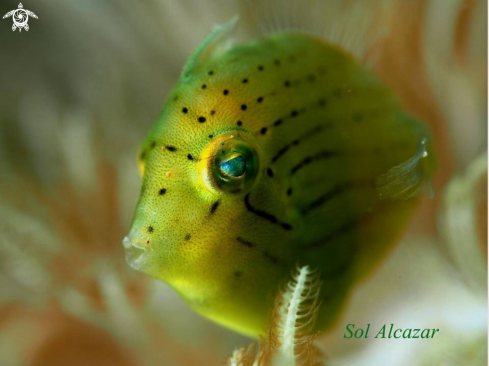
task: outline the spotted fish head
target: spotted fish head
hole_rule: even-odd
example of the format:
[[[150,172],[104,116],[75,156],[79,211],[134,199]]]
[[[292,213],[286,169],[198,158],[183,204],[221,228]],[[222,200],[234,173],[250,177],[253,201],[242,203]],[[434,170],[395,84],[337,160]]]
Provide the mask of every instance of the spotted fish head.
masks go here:
[[[281,277],[287,278],[289,267],[284,265],[287,259],[284,251],[269,247],[278,238],[283,237],[283,243],[287,242],[292,225],[286,218],[291,211],[287,204],[276,198],[276,187],[271,182],[264,165],[264,154],[258,137],[262,135],[251,122],[260,116],[254,109],[262,103],[257,85],[252,92],[247,77],[237,78],[235,73],[251,75],[242,64],[234,62],[235,56],[225,54],[226,64],[233,67],[222,67],[222,48],[235,22],[233,21],[210,35],[190,59],[182,74],[181,79],[170,95],[157,122],[148,135],[140,150],[139,165],[143,180],[140,195],[129,234],[123,241],[127,262],[134,268],[166,282],[182,295],[198,311],[222,323],[248,334],[255,334],[262,328],[266,314],[264,302],[273,302],[274,291]],[[253,70],[257,75],[260,71],[254,64]],[[242,317],[234,323],[231,319]],[[241,324],[246,319],[246,328]]]

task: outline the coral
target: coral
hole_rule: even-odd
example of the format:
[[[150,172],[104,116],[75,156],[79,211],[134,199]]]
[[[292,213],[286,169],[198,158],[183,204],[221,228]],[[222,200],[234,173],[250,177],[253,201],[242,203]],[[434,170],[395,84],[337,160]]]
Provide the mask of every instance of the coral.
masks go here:
[[[285,289],[277,296],[276,303],[270,322],[268,336],[260,341],[258,351],[255,356],[255,342],[247,348],[242,347],[234,352],[227,361],[228,366],[315,366],[325,365],[321,361],[325,356],[314,343],[318,334],[310,334],[318,309],[318,297],[321,286],[318,273],[310,270],[308,266],[298,268],[294,275],[292,281],[288,283]]]

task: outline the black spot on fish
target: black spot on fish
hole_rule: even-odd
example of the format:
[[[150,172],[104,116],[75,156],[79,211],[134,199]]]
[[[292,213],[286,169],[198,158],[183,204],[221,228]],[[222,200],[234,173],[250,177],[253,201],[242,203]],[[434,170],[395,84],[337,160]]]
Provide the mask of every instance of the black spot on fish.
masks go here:
[[[214,70],[213,72],[212,70],[208,72],[208,75],[212,76],[214,74]]]
[[[298,111],[297,110],[293,110],[290,114],[291,117],[296,117],[298,115]]]
[[[212,134],[208,136],[211,140],[214,136]]]
[[[185,239],[187,241],[189,241],[191,239],[191,235],[190,234],[186,234]]]
[[[156,142],[154,141],[152,141],[150,147],[151,149],[155,147],[156,146]]]
[[[152,226],[149,226],[147,229],[148,233],[153,233],[154,229]]]
[[[216,111],[214,110],[213,109],[210,113],[210,115],[215,115]]]
[[[244,84],[248,83],[248,79],[246,78],[245,77],[242,81],[243,85]]]
[[[216,201],[212,204],[212,205],[210,209],[210,213],[211,215],[215,213],[220,204],[221,200],[220,199]]]
[[[258,68],[259,71],[263,71],[264,69],[265,68],[261,65],[259,65]]]
[[[241,126],[242,125],[242,121],[238,121],[237,124],[237,126]]]
[[[241,110],[243,111],[247,110],[247,106],[248,105],[244,104],[242,105],[241,106]]]
[[[291,85],[290,81],[285,81],[284,84],[285,87],[290,87]]]
[[[223,92],[223,95],[228,95],[229,93],[229,92],[226,88]]]
[[[263,97],[259,97],[257,100],[258,103],[261,103],[262,102],[264,98]]]
[[[267,174],[269,177],[273,177],[274,175],[274,174],[271,168],[267,168]]]
[[[292,194],[292,188],[288,188],[286,193],[288,197],[289,196]]]
[[[283,121],[280,119],[279,119],[274,122],[274,126],[280,126],[278,125],[282,124]]]
[[[186,114],[187,112],[188,114],[188,108],[184,107],[183,109],[182,107],[182,112]]]
[[[202,116],[201,115],[198,119],[199,122],[202,123],[206,122],[206,118]]]
[[[265,128],[264,126],[260,131],[261,134],[264,135],[266,134],[267,130],[266,126]]]
[[[201,87],[202,89],[206,89],[207,88],[206,84],[203,84]]]
[[[166,149],[171,152],[175,152],[177,149],[176,147],[172,146],[166,146]]]
[[[187,155],[188,160],[193,161],[194,159],[194,157],[190,154]]]
[[[158,193],[160,196],[165,194],[167,190],[165,188],[161,188]]]

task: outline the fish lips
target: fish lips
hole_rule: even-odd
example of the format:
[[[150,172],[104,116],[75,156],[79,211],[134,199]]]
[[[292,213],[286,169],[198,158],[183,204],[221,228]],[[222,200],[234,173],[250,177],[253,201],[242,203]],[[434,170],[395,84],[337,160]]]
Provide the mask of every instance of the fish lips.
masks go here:
[[[130,234],[123,239],[122,243],[124,248],[125,254],[125,259],[128,265],[132,268],[139,271],[144,271],[148,267],[148,263],[150,258],[150,253],[148,253],[148,249],[144,247],[135,240],[131,238]]]

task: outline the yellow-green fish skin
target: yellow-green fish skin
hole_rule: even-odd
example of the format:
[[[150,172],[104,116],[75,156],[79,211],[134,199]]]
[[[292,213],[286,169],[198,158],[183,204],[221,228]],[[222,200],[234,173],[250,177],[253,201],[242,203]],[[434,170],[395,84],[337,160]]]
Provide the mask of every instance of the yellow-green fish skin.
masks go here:
[[[420,198],[423,186],[435,169],[429,133],[424,126],[405,112],[396,98],[374,74],[341,49],[313,36],[296,33],[280,34],[224,50],[215,41],[223,34],[215,31],[193,55],[168,99],[158,120],[143,143],[139,157],[143,183],[130,233],[124,241],[127,260],[131,266],[168,283],[198,312],[228,327],[252,336],[263,335],[276,295],[297,265],[307,265],[320,271],[322,283],[317,329],[329,329],[337,320],[354,285],[376,267],[396,241]],[[245,154],[246,172],[239,178],[222,178],[221,153],[225,162],[228,156]],[[235,160],[230,169],[243,169]]]

